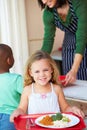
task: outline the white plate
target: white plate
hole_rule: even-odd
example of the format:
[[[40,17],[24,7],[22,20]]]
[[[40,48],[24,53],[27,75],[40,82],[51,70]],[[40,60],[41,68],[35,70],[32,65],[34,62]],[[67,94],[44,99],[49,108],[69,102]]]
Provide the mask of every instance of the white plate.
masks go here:
[[[76,116],[69,114],[61,114],[69,118],[70,120],[70,121],[66,127],[62,127],[64,128],[71,127],[77,125],[80,121],[80,119]],[[53,125],[49,125],[47,126],[40,123],[38,122],[43,119],[43,117],[47,116],[46,115],[38,117],[35,121],[36,125],[47,128],[59,129],[57,128],[62,129],[59,127],[57,127]],[[55,115],[53,114],[47,114],[50,116]]]

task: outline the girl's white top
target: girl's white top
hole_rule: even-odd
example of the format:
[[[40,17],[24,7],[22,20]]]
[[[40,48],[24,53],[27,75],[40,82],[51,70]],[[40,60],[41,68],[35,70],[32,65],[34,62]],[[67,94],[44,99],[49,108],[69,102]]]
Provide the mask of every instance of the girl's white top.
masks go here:
[[[60,112],[60,110],[58,102],[58,97],[55,92],[53,86],[51,82],[51,92],[47,93],[39,94],[41,93],[35,93],[34,90],[34,86],[32,83],[32,92],[29,98],[28,109],[28,114],[32,114],[43,113],[53,113]]]

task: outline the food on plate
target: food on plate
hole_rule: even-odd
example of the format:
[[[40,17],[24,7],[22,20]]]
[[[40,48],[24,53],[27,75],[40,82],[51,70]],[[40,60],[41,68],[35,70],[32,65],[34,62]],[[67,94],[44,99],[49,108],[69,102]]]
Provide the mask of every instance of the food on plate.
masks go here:
[[[43,117],[42,121],[41,119],[40,122],[41,124],[46,125],[53,125],[53,122],[52,117],[49,116],[49,115],[45,115],[47,116]]]
[[[67,127],[69,122],[70,122],[70,119],[66,116],[60,113],[58,113],[51,115],[47,115],[42,118],[39,122],[40,123],[43,125],[50,126],[48,125],[53,125],[53,126],[61,128],[66,127]]]
[[[56,113],[56,114],[51,116],[53,121],[60,120],[64,117],[63,116],[61,113]]]

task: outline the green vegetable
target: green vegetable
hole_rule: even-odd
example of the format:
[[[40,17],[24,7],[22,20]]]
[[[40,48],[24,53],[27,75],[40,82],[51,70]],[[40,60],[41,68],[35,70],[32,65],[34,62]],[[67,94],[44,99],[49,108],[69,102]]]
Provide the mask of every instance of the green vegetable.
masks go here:
[[[63,122],[69,122],[69,118],[64,116],[62,119]]]
[[[64,117],[63,116],[61,113],[56,113],[56,115],[52,115],[52,119],[53,121],[60,120]]]
[[[56,115],[52,115],[52,120],[54,121],[58,120],[56,118]]]
[[[61,120],[63,117],[64,116],[60,113],[57,113],[56,116],[57,120]]]

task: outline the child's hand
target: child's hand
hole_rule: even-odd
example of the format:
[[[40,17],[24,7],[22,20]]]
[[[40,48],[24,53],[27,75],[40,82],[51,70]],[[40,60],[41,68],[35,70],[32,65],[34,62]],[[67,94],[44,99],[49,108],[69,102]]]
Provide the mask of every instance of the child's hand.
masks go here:
[[[85,115],[83,111],[77,107],[73,106],[75,107],[72,107],[72,112],[82,117],[83,119],[85,116]]]
[[[25,114],[22,109],[18,109],[20,108],[16,109],[11,115],[10,118],[10,122],[14,122],[14,118],[20,116],[18,115],[22,115]]]
[[[66,112],[72,112],[77,115],[83,118],[85,117],[85,115],[83,111],[77,107],[75,106],[67,108]]]

